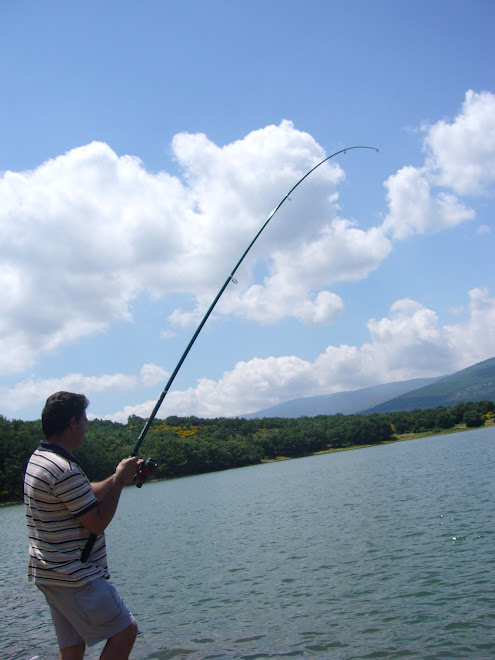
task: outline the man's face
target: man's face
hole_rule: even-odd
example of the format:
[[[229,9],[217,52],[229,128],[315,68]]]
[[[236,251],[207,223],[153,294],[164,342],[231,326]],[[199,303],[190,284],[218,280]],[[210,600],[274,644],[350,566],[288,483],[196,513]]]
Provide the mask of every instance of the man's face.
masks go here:
[[[74,416],[71,421],[71,427],[73,431],[73,449],[76,449],[82,445],[84,437],[87,431],[87,417],[85,411],[80,419],[76,420]]]

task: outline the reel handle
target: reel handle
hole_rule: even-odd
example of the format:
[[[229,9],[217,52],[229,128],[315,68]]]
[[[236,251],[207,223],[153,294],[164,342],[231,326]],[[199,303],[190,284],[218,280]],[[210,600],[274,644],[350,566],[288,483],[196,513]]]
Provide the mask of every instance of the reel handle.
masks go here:
[[[136,473],[133,480],[135,481],[137,487],[141,488],[143,484],[147,479],[149,477],[153,475],[158,465],[152,458],[148,458],[138,465]]]

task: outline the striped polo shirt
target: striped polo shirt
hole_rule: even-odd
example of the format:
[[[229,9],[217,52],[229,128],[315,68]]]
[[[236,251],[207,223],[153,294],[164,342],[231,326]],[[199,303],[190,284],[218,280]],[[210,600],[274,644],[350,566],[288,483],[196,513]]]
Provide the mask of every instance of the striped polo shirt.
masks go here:
[[[28,575],[28,580],[55,586],[78,587],[98,577],[109,578],[104,534],[98,537],[87,562],[81,563],[81,553],[90,534],[89,530],[79,521],[79,517],[97,506],[97,501],[87,477],[71,454],[57,445],[43,441],[32,455],[26,469],[24,484],[24,500],[30,545],[29,550],[30,557]]]

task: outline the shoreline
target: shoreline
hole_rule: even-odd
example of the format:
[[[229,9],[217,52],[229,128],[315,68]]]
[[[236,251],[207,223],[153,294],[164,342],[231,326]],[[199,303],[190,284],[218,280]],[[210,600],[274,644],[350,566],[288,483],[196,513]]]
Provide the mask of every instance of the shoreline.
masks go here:
[[[486,421],[483,426],[467,428],[464,423],[458,424],[455,427],[438,431],[428,431],[416,433],[396,434],[393,439],[371,444],[355,445],[328,449],[310,453],[306,455],[294,457],[290,456],[281,456],[271,459],[261,459],[260,464],[271,463],[286,460],[294,460],[305,457],[345,451],[375,447],[426,437],[433,437],[455,433],[482,429],[480,428],[495,427],[495,419],[491,419]],[[19,505],[23,504],[22,500],[16,501],[0,502],[0,507]],[[172,479],[155,479],[151,481],[164,481]],[[195,475],[184,475],[176,478],[183,478],[189,476],[197,476]],[[206,472],[197,474],[208,474]]]
[[[354,445],[317,451],[308,454],[305,456],[313,456],[344,451],[374,447],[427,437],[433,437],[455,433],[476,430],[489,427],[495,427],[495,420],[487,420],[483,426],[466,428],[465,423],[461,423],[450,429],[426,431],[422,432],[414,433],[397,434],[390,440],[383,441],[378,443]],[[280,456],[273,459],[262,459],[261,463],[268,463],[304,457],[304,456],[293,457],[289,456]]]

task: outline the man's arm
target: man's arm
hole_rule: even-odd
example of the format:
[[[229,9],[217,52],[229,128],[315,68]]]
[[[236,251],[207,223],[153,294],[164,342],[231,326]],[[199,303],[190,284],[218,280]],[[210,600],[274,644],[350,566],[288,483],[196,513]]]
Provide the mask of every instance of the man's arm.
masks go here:
[[[105,496],[113,485],[113,480],[115,475],[111,475],[111,476],[104,480],[100,482],[92,482],[91,485],[94,494],[97,500],[99,501],[103,500]]]
[[[92,509],[87,513],[79,517],[80,522],[91,532],[96,535],[101,535],[111,521],[116,511],[122,489],[124,485],[131,482],[135,474],[138,463],[137,457],[131,457],[121,461],[117,467],[115,474],[103,481],[92,485],[96,498],[99,500],[97,506]]]

